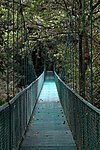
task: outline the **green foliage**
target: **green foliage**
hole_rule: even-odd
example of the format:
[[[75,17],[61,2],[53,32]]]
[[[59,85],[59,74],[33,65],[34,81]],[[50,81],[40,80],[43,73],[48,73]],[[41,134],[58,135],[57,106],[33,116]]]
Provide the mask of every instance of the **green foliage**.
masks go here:
[[[0,99],[0,106],[4,104],[5,102],[5,100]]]
[[[52,67],[52,65],[56,63],[56,68],[59,74],[64,80],[70,86],[79,93],[79,51],[78,52],[79,46],[79,34],[84,32],[82,39],[82,58],[83,64],[80,68],[82,68],[86,65],[85,75],[85,79],[87,79],[85,84],[86,88],[86,94],[85,98],[89,100],[90,98],[89,94],[90,92],[90,1],[86,0],[82,1],[82,7],[85,1],[85,8],[80,10],[80,17],[79,14],[79,2],[75,0],[73,6],[71,1],[60,0],[40,0],[42,1],[34,0],[22,1],[20,6],[20,1],[14,3],[14,19],[13,16],[13,3],[14,2],[10,1],[9,6],[9,22],[8,19],[8,6],[6,2],[2,0],[0,8],[0,74],[2,79],[6,81],[6,75],[4,78],[3,76],[7,71],[7,66],[9,66],[9,74],[11,74],[9,81],[9,83],[12,82],[13,77],[12,70],[14,70],[15,78],[16,78],[15,82],[16,88],[19,83],[23,82],[22,87],[25,82],[26,77],[29,85],[36,77],[35,73],[34,66],[38,75],[43,71],[44,58],[46,60],[49,71]],[[99,16],[99,7],[95,7],[97,2],[98,1],[94,0],[93,3],[93,8],[95,8],[93,11],[93,39],[92,43],[93,53],[93,97],[97,102],[99,98],[99,76],[98,78],[99,72],[99,67],[100,53],[98,52],[100,35],[99,32],[100,21]],[[68,38],[67,45],[66,42],[66,33]],[[30,58],[25,58],[27,54]],[[15,64],[13,67],[13,58]],[[8,22],[9,24],[9,33],[8,30]],[[27,37],[29,42],[27,45]],[[87,59],[84,61],[83,57]],[[80,18],[80,23],[78,22]],[[27,64],[25,68],[25,63]],[[6,90],[4,88],[4,93]]]
[[[27,85],[31,84],[36,78],[36,76],[33,64],[31,57],[32,56],[28,57],[28,61],[27,70],[28,74],[27,75]]]

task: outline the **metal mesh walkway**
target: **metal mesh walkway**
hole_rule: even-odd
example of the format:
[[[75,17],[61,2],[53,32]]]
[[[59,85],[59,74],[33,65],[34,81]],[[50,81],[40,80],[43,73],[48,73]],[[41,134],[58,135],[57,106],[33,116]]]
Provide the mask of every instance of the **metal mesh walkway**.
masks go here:
[[[72,135],[65,117],[59,99],[55,83],[54,78],[52,74],[52,72],[48,72],[39,98],[33,115],[29,125],[23,141],[20,147],[20,150],[61,150],[76,150],[76,148]]]

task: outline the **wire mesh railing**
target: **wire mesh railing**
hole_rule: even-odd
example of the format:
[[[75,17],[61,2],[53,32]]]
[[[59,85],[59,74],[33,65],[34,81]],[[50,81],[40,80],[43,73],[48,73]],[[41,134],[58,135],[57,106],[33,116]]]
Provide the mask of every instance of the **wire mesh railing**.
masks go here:
[[[78,150],[99,150],[100,146],[100,110],[85,100],[80,96],[71,90],[59,77],[55,72],[55,79],[58,91],[62,106],[63,106],[64,112],[68,121],[74,138],[77,146]]]
[[[24,134],[27,126],[29,122],[31,115],[33,111],[38,97],[42,87],[44,81],[45,71],[44,71],[41,76],[28,86],[26,89],[21,92],[8,103],[5,104],[0,107],[0,150],[17,150]]]

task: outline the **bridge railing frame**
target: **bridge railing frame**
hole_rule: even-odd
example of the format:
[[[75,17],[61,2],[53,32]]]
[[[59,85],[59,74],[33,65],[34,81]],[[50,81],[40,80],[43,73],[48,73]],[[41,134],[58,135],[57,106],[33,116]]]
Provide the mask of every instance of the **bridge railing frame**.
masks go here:
[[[94,106],[77,94],[68,87],[59,77],[56,73],[57,72],[54,72],[56,85],[57,85],[57,88],[61,103],[63,107],[65,115],[67,119],[71,130],[77,146],[78,150],[99,150],[100,146],[100,110]]]
[[[38,98],[43,85],[45,74],[45,69],[44,71],[39,78],[38,78],[33,82],[25,89],[16,96],[11,100],[7,103],[0,107],[0,150],[18,150],[18,148],[26,130],[27,126],[29,122],[34,109]]]

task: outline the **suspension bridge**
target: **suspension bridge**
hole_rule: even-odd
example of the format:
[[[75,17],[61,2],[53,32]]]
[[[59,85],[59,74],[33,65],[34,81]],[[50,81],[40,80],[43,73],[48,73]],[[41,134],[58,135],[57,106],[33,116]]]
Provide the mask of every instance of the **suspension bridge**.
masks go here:
[[[6,17],[1,28],[0,33],[4,39],[5,40],[0,41],[0,47],[3,51],[5,63],[5,77],[1,81],[5,83],[6,103],[0,106],[0,150],[100,150],[100,109],[94,106],[94,97],[98,98],[99,96],[93,93],[95,89],[97,90],[99,86],[95,82],[96,76],[93,71],[95,67],[94,61],[99,58],[96,56],[93,60],[93,54],[97,53],[96,48],[93,44],[94,40],[93,35],[96,31],[94,30],[95,20],[94,14],[98,13],[97,7],[100,2],[94,4],[92,0],[75,1],[73,0],[70,9],[67,13],[68,21],[66,40],[66,45],[64,50],[61,55],[62,59],[61,64],[54,61],[52,57],[52,64],[47,62],[51,58],[47,57],[47,54],[41,55],[39,60],[40,62],[38,66],[38,61],[35,57],[38,51],[35,53],[31,44],[34,41],[30,41],[30,29],[27,25],[25,18],[25,8],[30,7],[23,2],[25,1],[7,0],[2,2],[2,8],[1,19]],[[65,7],[67,8],[66,2],[64,1]],[[99,69],[95,69],[95,73],[97,70],[97,75]],[[1,33],[2,28],[5,31]],[[38,74],[37,76],[36,70],[38,70]],[[49,65],[54,66],[49,68]]]
[[[13,149],[17,150],[18,148],[21,150],[29,150],[33,149],[37,150],[42,149],[46,149],[73,150],[81,149],[88,150],[86,149],[92,150],[99,150],[100,146],[100,110],[96,108],[91,104],[78,95],[69,88],[59,77],[55,72],[50,71],[48,72],[44,71],[41,76],[29,85],[26,89],[21,92],[16,96],[8,103],[0,107],[0,149],[3,150],[13,150]],[[58,89],[58,94],[57,92]]]
[[[72,137],[71,132],[69,128],[68,124],[64,115],[64,113],[60,103],[56,87],[54,79],[53,72],[47,72],[47,73],[43,86],[42,90],[38,99],[36,107],[33,114],[32,119],[29,124],[28,129],[24,138],[22,142],[20,150],[21,149],[41,149],[45,150],[54,149],[61,149],[65,150],[69,149],[72,150],[76,149],[75,147],[75,143]]]

